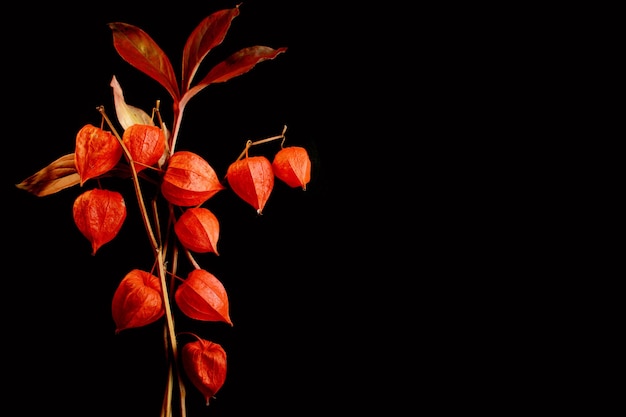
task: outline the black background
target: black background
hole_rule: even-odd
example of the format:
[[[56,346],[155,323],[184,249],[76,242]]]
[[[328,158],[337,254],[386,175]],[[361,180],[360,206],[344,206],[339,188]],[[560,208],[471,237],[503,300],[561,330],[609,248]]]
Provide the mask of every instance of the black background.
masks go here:
[[[225,83],[209,86],[188,103],[177,147],[202,154],[221,176],[249,141],[276,135],[287,125],[287,144],[305,146],[312,159],[312,177],[306,191],[291,189],[278,181],[261,217],[227,189],[205,203],[220,219],[219,256],[198,255],[199,263],[222,281],[229,295],[233,328],[221,323],[195,323],[178,316],[176,327],[222,344],[228,355],[228,379],[208,408],[195,388],[188,384],[188,417],[208,416],[343,414],[407,415],[433,405],[442,411],[498,409],[503,403],[525,404],[534,386],[517,388],[533,373],[532,383],[546,384],[533,362],[533,349],[541,355],[543,339],[524,338],[534,327],[520,325],[529,310],[523,287],[537,249],[521,236],[541,237],[525,197],[529,190],[515,187],[529,171],[517,140],[533,129],[535,107],[519,97],[541,97],[521,61],[517,44],[530,31],[525,21],[506,14],[499,20],[473,6],[439,5],[408,9],[394,4],[275,1],[244,1],[223,43],[209,54],[199,73],[241,48],[258,44],[288,51]],[[169,3],[112,1],[103,3],[16,5],[2,15],[9,24],[3,25],[3,163],[4,267],[2,297],[4,358],[7,363],[3,405],[19,401],[20,415],[41,415],[55,410],[67,416],[158,416],[166,380],[161,323],[115,334],[110,301],[119,282],[132,268],[150,269],[152,258],[129,183],[107,182],[125,195],[130,213],[119,235],[92,257],[89,244],[73,223],[70,206],[82,190],[76,187],[39,199],[14,185],[74,148],[75,135],[82,126],[101,122],[96,106],[104,105],[112,115],[111,77],[117,76],[128,103],[148,111],[159,99],[164,117],[168,119],[168,95],[161,86],[123,61],[114,49],[108,22],[126,22],[143,28],[167,54],[177,72],[186,37],[209,13],[237,5],[228,1],[181,1]],[[279,144],[265,144],[253,150],[271,157]],[[542,68],[543,62],[530,55],[527,62]],[[191,339],[181,334],[181,345]]]
[[[391,261],[380,278],[374,265],[388,243],[382,235],[390,233],[377,207],[380,193],[390,185],[390,172],[381,172],[375,159],[358,159],[369,143],[388,142],[394,138],[374,130],[379,116],[365,104],[381,87],[376,71],[367,71],[369,60],[389,58],[368,31],[357,34],[353,25],[365,26],[356,13],[329,6],[305,6],[289,1],[251,1],[242,3],[224,43],[209,54],[199,73],[241,48],[258,44],[276,48],[287,46],[287,52],[226,83],[208,87],[188,104],[177,148],[202,154],[220,176],[243,149],[246,141],[277,135],[287,125],[287,144],[305,146],[312,160],[312,179],[305,192],[277,182],[262,217],[227,189],[205,204],[220,218],[219,258],[211,254],[197,256],[201,265],[219,278],[228,290],[233,328],[221,323],[199,323],[177,318],[177,331],[188,330],[224,346],[228,356],[227,381],[207,409],[200,394],[188,383],[188,416],[297,415],[313,412],[345,412],[370,405],[386,384],[385,328],[404,306],[390,303],[391,280],[399,274]],[[5,175],[6,267],[3,294],[5,360],[12,364],[9,396],[20,395],[22,415],[34,415],[54,409],[66,416],[105,415],[120,417],[158,416],[165,380],[165,361],[162,349],[162,322],[115,335],[110,300],[120,280],[133,268],[150,269],[152,259],[130,184],[112,180],[108,185],[124,193],[130,213],[119,235],[92,256],[90,245],[73,224],[71,204],[82,191],[78,186],[40,199],[14,186],[61,155],[73,152],[76,132],[85,124],[100,124],[97,106],[103,105],[114,115],[110,81],[115,74],[123,89],[127,103],[149,112],[158,99],[166,122],[169,114],[167,93],[160,85],[122,60],[115,52],[107,23],[117,21],[133,24],[145,30],[168,55],[177,73],[185,40],[198,23],[210,13],[237,4],[229,1],[178,2],[162,7],[151,1],[132,5],[128,2],[83,3],[64,9],[50,3],[33,10],[22,4],[4,18],[20,23],[4,35],[7,96],[4,104],[10,108],[5,137]],[[258,153],[271,157],[279,145],[275,143],[258,147]],[[402,207],[390,206],[391,211],[398,214]],[[191,339],[180,336],[181,345]]]

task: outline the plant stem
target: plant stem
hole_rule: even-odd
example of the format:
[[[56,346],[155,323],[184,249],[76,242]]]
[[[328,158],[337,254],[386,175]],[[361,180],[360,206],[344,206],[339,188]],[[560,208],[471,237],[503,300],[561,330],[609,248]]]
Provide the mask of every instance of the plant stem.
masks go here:
[[[247,153],[248,149],[252,146],[265,143],[268,142],[278,139],[285,139],[285,133],[287,129],[287,126],[285,125],[281,134],[281,135],[269,137],[255,142],[250,141],[249,139],[246,143],[246,147],[238,157],[236,160],[239,160],[248,154]]]
[[[105,111],[103,106],[99,106],[98,109],[121,145],[131,170],[134,187],[140,210],[142,219],[155,257],[161,285],[166,321],[166,326],[168,334],[170,347],[172,354],[172,361],[169,362],[170,372],[172,367],[176,370],[178,377],[178,384],[180,396],[181,417],[186,417],[185,404],[185,389],[178,368],[178,349],[168,287],[166,280],[167,270],[161,244],[157,240],[149,218],[134,162],[130,153],[124,144],[122,139],[112,124]],[[172,378],[170,377],[166,386],[167,393],[165,401],[168,412],[171,412],[171,390]],[[155,209],[155,221],[158,226],[158,215]]]

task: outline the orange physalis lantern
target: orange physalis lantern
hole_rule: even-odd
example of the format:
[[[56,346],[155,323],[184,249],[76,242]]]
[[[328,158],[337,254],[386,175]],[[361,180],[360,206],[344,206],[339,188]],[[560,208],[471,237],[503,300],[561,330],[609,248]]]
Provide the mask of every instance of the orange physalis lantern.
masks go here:
[[[151,125],[135,124],[128,127],[123,134],[122,139],[130,154],[134,162],[135,169],[138,172],[157,163],[162,156],[165,149],[165,135],[160,127]]]
[[[265,156],[252,156],[238,160],[231,164],[227,170],[226,177],[233,191],[241,198],[257,210],[257,214],[262,214],[262,211],[272,191],[274,184],[274,175],[270,161]]]
[[[125,202],[122,195],[118,192],[101,189],[93,189],[85,192],[77,197],[73,205],[73,215],[74,221],[80,232],[91,242],[92,248],[92,255],[95,255],[97,251],[101,246],[110,241],[119,233],[127,214]]]
[[[219,191],[225,188],[220,182],[215,172],[208,162],[198,155],[192,152],[186,151],[178,151],[170,156],[161,187],[162,195],[172,204],[185,207],[196,206],[203,203]]]
[[[115,334],[126,329],[140,327],[153,323],[162,317],[165,313],[162,296],[160,279],[146,271],[134,269],[125,276],[120,283],[114,294],[112,302],[112,314],[116,327]]]
[[[272,165],[275,176],[291,187],[300,187],[306,191],[306,185],[310,182],[311,165],[311,161],[305,148],[296,146],[282,148],[275,156]]]
[[[193,207],[187,209],[176,222],[174,226],[175,233],[183,246],[188,249],[195,252],[200,253],[212,252],[218,255],[217,246],[219,235],[219,223],[217,217],[208,209],[201,207]]]
[[[119,142],[113,134],[90,124],[86,124],[78,133],[76,137],[75,148],[75,164],[77,172],[80,177],[80,183],[81,187],[88,179],[94,178],[107,172],[117,165],[122,155],[123,151],[122,147]]]
[[[220,390],[224,383],[226,378],[227,364],[227,358],[225,350],[219,344],[198,338],[197,341],[185,344],[182,349],[182,362],[185,372],[195,387],[201,392],[205,399],[207,407],[211,398]]]
[[[189,273],[187,278],[177,289],[175,293],[175,301],[182,312],[187,316],[193,319],[205,321],[219,321],[227,323],[232,326],[232,322],[229,316],[229,303],[226,291],[222,284],[214,275],[203,269],[196,269]]]

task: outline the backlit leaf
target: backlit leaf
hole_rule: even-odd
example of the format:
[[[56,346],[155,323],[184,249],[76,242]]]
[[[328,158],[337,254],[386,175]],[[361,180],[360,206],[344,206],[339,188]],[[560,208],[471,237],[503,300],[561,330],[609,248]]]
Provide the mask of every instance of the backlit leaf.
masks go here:
[[[108,25],[113,33],[114,46],[119,55],[132,66],[141,71],[155,80],[164,87],[175,101],[179,101],[180,95],[174,71],[170,61],[164,52],[148,34],[136,26],[120,22],[115,22]]]
[[[284,47],[278,49],[274,49],[264,46],[253,46],[241,50],[235,53],[225,60],[213,67],[207,75],[197,84],[186,92],[181,99],[181,107],[184,107],[189,100],[210,84],[215,83],[225,82],[235,77],[243,74],[251,70],[256,64],[269,59],[273,59],[281,53],[285,52],[288,48]]]
[[[182,84],[183,92],[188,89],[195,74],[205,56],[215,47],[221,43],[230,27],[232,20],[240,14],[238,6],[234,8],[218,11],[205,18],[195,29],[188,38],[183,50],[182,73]]]

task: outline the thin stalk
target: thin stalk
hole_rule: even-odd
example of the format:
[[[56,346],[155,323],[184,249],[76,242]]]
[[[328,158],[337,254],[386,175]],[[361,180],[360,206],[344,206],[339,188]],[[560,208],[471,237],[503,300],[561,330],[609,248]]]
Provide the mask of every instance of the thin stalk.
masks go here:
[[[252,146],[261,144],[269,142],[274,140],[281,139],[285,139],[285,133],[287,129],[287,126],[285,125],[281,134],[281,135],[271,137],[263,139],[253,142],[249,139],[246,143],[246,147],[238,157],[236,161],[241,159],[245,156],[247,155],[248,149]]]
[[[165,262],[161,248],[157,240],[149,218],[134,162],[130,153],[119,134],[106,114],[103,106],[99,106],[98,110],[102,115],[120,144],[127,159],[131,170],[134,186],[140,209],[142,219],[155,256],[161,287],[170,346],[172,353],[173,364],[177,365],[178,357],[178,348],[176,338],[175,329],[166,279],[167,273]],[[181,398],[181,417],[186,417],[185,406],[185,390],[183,385],[179,382],[179,387]],[[171,411],[171,395],[167,395],[166,400],[167,404],[166,409]],[[167,390],[169,391],[171,387],[170,379],[168,378]],[[177,379],[181,382],[180,373]],[[155,218],[158,220],[158,213]],[[178,370],[178,365],[174,367]]]
[[[143,196],[141,190],[136,169],[129,151],[125,145],[122,139],[107,116],[103,106],[100,106],[96,109],[101,113],[120,144],[126,157],[129,162],[130,169],[132,174],[133,182],[141,213],[141,214],[151,245],[156,252],[158,246],[148,215]]]

